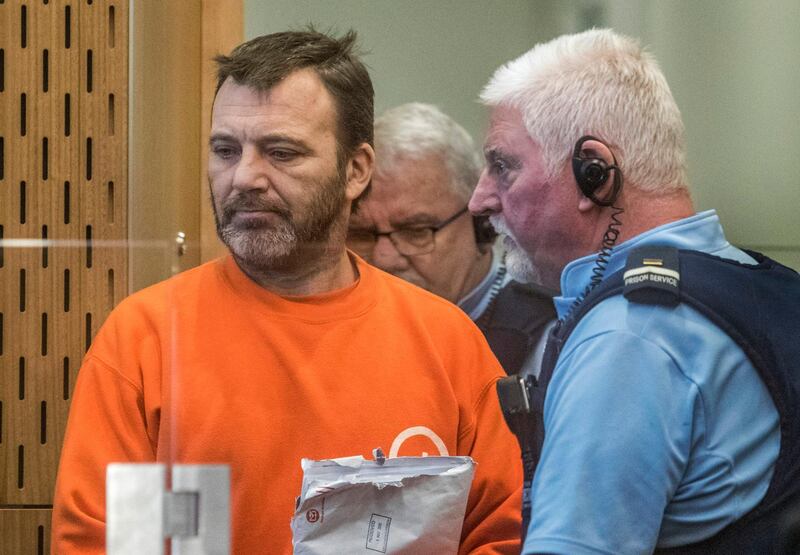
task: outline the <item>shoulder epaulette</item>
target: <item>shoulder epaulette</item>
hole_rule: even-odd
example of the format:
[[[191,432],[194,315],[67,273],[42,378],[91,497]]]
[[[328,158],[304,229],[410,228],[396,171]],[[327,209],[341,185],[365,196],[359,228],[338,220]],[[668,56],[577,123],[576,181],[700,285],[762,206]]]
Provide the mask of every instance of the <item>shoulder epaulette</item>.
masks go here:
[[[628,301],[647,304],[676,305],[680,302],[680,268],[678,250],[672,247],[646,246],[632,250],[628,256],[623,276],[623,294]]]

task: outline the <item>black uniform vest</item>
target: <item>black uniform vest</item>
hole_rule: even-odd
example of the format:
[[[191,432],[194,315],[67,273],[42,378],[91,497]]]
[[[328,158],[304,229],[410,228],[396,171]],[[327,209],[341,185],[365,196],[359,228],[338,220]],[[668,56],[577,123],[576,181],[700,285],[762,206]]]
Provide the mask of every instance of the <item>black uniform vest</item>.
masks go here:
[[[511,281],[496,294],[485,311],[475,322],[484,335],[492,350],[508,375],[519,373],[528,355],[537,343],[547,325],[556,318],[552,300],[553,294],[531,285]]]
[[[603,300],[622,293],[632,302],[667,305],[687,303],[724,331],[745,352],[765,384],[779,413],[781,444],[772,479],[764,498],[753,510],[712,537],[697,544],[657,551],[657,553],[782,553],[785,548],[781,521],[800,500],[800,277],[798,273],[758,253],[748,252],[758,263],[755,267],[699,252],[660,247],[644,247],[630,252],[625,269],[610,276],[588,294],[585,300],[550,332],[539,380],[506,378],[498,384],[498,392],[506,421],[520,440],[526,474],[526,486],[529,490],[544,439],[543,412],[546,390],[562,348],[581,318]],[[530,517],[529,491],[523,502],[523,539]]]

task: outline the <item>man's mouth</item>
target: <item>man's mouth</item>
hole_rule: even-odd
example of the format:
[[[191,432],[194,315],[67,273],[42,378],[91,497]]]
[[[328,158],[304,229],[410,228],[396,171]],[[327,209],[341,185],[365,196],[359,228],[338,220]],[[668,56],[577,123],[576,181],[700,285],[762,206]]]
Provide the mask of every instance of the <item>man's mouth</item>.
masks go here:
[[[285,216],[279,212],[274,210],[250,209],[239,209],[229,212],[229,221],[235,224],[242,224],[247,227],[253,227],[278,223],[285,221]]]
[[[509,232],[506,226],[504,221],[498,217],[491,217],[490,221],[494,228],[497,233],[501,236],[503,245],[508,249],[513,248],[518,245]]]
[[[269,200],[254,194],[240,194],[225,200],[223,204],[221,218],[223,227],[250,229],[266,228],[286,225],[291,222],[291,212],[279,202],[273,199]]]

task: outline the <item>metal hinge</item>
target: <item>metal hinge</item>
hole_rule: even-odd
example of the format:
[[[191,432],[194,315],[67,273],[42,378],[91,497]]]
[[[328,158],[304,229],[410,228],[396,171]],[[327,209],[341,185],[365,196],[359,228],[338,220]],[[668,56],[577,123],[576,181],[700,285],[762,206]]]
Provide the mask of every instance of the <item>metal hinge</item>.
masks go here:
[[[107,471],[107,525],[106,546],[108,555],[138,555],[143,554],[164,555],[166,540],[170,540],[172,555],[229,555],[230,549],[230,470],[225,465],[172,465],[171,479],[172,491],[166,489],[167,466],[163,464],[109,464]]]

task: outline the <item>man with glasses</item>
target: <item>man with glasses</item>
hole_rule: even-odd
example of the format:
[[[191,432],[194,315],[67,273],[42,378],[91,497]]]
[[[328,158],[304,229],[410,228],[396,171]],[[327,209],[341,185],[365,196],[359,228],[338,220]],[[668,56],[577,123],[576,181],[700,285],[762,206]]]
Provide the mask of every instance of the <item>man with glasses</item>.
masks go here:
[[[506,270],[502,249],[494,248],[494,233],[487,219],[468,215],[467,204],[481,172],[481,160],[470,136],[458,123],[434,106],[420,103],[409,103],[386,111],[375,123],[376,166],[371,190],[350,220],[347,242],[350,248],[374,265],[459,305],[483,331],[495,354],[509,374],[538,370],[542,332],[554,318],[552,295],[542,288],[512,281]]]

